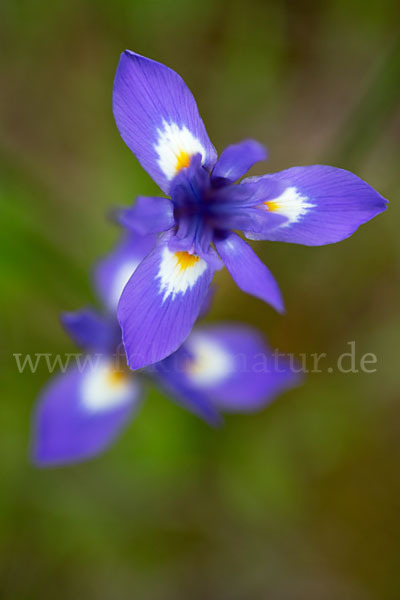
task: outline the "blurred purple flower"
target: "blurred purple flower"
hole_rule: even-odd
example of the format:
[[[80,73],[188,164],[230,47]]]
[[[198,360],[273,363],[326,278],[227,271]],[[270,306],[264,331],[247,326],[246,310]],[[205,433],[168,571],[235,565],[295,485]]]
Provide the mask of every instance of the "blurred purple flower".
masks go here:
[[[180,76],[168,67],[127,50],[121,57],[114,82],[113,107],[116,123],[123,139],[152,178],[171,199],[140,197],[134,207],[121,213],[121,222],[139,233],[162,233],[154,249],[142,262],[125,288],[119,304],[118,314],[130,368],[136,369],[164,359],[180,346],[192,329],[215,271],[225,265],[239,287],[246,292],[262,299],[281,312],[284,308],[279,288],[272,275],[246,242],[233,231],[240,230],[248,239],[282,241],[314,246],[337,242],[351,235],[356,229],[386,208],[386,200],[366,183],[349,171],[322,165],[295,167],[273,174],[248,178],[235,185],[254,163],[266,158],[267,152],[257,141],[249,140],[227,147],[219,158],[209,139],[192,94]]]
[[[280,358],[279,365],[258,332],[246,326],[230,324],[197,328],[178,351],[154,366],[135,374],[127,368],[125,355],[121,350],[121,333],[115,314],[117,303],[126,283],[137,266],[154,245],[155,237],[151,235],[144,237],[131,233],[126,235],[117,248],[98,264],[95,270],[95,285],[107,310],[103,315],[89,308],[62,316],[63,325],[75,343],[88,352],[80,363],[53,378],[42,393],[35,412],[33,438],[33,459],[38,466],[60,465],[88,459],[108,447],[133,417],[143,398],[143,384],[147,376],[153,378],[183,406],[212,425],[217,425],[221,422],[220,411],[247,412],[258,410],[270,403],[277,395],[299,382],[299,375],[293,372],[289,360]]]

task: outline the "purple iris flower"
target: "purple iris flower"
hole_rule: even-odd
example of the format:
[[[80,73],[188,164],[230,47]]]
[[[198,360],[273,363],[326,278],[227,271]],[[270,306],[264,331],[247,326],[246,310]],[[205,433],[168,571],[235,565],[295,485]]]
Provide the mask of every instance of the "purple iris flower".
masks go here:
[[[95,271],[95,284],[106,310],[102,314],[90,309],[63,315],[62,322],[71,338],[87,352],[79,362],[53,378],[42,393],[35,413],[33,437],[33,460],[40,466],[60,465],[87,459],[106,449],[123,430],[135,414],[143,398],[143,388],[147,378],[151,378],[164,388],[177,402],[212,425],[221,423],[220,411],[252,412],[266,406],[279,394],[299,382],[299,375],[294,372],[289,360],[281,356],[278,362],[258,332],[246,326],[229,324],[196,328],[179,350],[163,361],[137,374],[127,368],[126,356],[121,349],[121,332],[116,317],[116,307],[123,288],[137,266],[154,245],[156,236],[139,236],[129,233],[112,253],[99,263]]]
[[[271,273],[249,246],[235,231],[241,231],[247,239],[282,241],[314,246],[338,242],[349,236],[360,226],[384,210],[387,201],[364,181],[348,171],[324,165],[291,168],[277,173],[245,179],[235,184],[253,164],[266,158],[266,151],[257,141],[249,140],[227,147],[219,158],[209,139],[192,94],[180,76],[168,67],[127,50],[121,56],[114,83],[113,107],[116,123],[123,139],[152,178],[170,198],[140,197],[133,208],[122,212],[121,221],[139,233],[161,233],[154,249],[141,263],[125,288],[119,304],[118,314],[130,368],[137,369],[164,359],[179,347],[189,334],[198,315],[215,271],[225,265],[239,287],[283,312],[283,301],[278,287]]]

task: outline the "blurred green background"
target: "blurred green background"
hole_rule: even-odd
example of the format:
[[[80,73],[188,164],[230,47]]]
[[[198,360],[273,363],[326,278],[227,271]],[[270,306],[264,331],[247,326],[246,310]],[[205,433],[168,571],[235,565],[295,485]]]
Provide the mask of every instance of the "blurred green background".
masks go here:
[[[6,599],[148,599],[397,600],[400,596],[400,484],[399,269],[400,265],[399,204],[400,74],[399,3],[388,0],[267,1],[101,0],[2,0],[0,10],[1,118],[0,239],[1,391],[0,414],[0,597]],[[341,244],[318,248],[264,242],[256,248],[279,279],[287,304],[287,315],[281,318],[261,302],[240,292],[225,272],[218,275],[218,293],[209,319],[237,319],[261,327],[274,346],[291,353],[327,352],[329,365],[355,340],[357,358],[370,351],[378,357],[376,374],[312,373],[303,387],[286,394],[260,415],[227,417],[225,428],[215,432],[152,389],[141,412],[118,443],[101,458],[77,467],[39,471],[28,463],[30,415],[37,394],[48,377],[44,365],[34,374],[19,374],[12,353],[75,351],[57,321],[61,310],[73,310],[95,301],[88,274],[93,262],[113,245],[118,232],[104,217],[113,205],[131,203],[136,193],[153,194],[157,189],[120,139],[111,112],[112,81],[120,53],[126,47],[168,64],[180,73],[191,87],[216,149],[250,136],[268,144],[270,161],[254,170],[255,174],[295,165],[326,162],[353,170],[391,200],[389,210]]]

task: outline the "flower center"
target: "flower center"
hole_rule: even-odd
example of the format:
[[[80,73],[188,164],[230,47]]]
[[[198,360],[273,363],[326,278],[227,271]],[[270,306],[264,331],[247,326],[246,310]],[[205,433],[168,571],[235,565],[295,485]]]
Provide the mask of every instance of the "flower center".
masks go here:
[[[280,207],[278,202],[271,200],[273,201],[265,201],[264,203],[271,212],[279,210]]]
[[[180,271],[183,271],[194,266],[199,260],[199,257],[190,253],[186,251],[178,251],[174,253],[177,263],[179,267]]]
[[[235,358],[220,344],[204,334],[196,332],[191,335],[187,345],[192,356],[185,361],[184,369],[187,375],[196,386],[203,386],[214,385],[225,378],[235,370]]]
[[[112,368],[107,375],[107,383],[112,387],[116,387],[122,384],[125,384],[127,380],[127,375],[125,371],[124,370],[120,370],[116,368]]]
[[[176,158],[177,159],[176,166],[176,172],[180,171],[181,169],[186,168],[190,165],[190,157],[188,153],[182,150],[179,153]]]

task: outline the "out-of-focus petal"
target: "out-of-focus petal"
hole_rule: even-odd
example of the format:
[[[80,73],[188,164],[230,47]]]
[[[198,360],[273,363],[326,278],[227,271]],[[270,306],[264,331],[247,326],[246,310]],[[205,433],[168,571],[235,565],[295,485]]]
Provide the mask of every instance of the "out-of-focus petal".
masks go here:
[[[192,156],[200,154],[205,167],[210,171],[216,160],[216,152],[210,141],[192,94],[180,76],[165,65],[127,50],[121,56],[114,82],[113,101],[113,110],[117,126],[123,139],[142,165],[164,192],[168,193],[171,181],[181,168],[187,167]]]
[[[55,376],[43,391],[36,410],[33,426],[32,458],[38,466],[56,466],[89,459],[107,448],[121,432],[131,417],[140,400],[140,389],[135,379],[131,374],[117,370],[113,362],[102,357],[88,355],[82,358],[84,365],[73,367],[65,373]]]
[[[154,233],[164,232],[173,227],[175,223],[172,203],[169,199],[160,197],[147,197],[139,196],[132,207],[121,209],[118,213],[117,217],[120,224],[130,230],[142,236]]]
[[[172,240],[170,234],[163,234],[156,247],[141,263],[125,287],[118,306],[118,318],[122,329],[123,341],[129,365],[132,369],[141,368],[161,360],[176,350],[189,334],[206,298],[209,286],[215,270],[214,261],[215,257],[200,256],[184,251],[170,250]]]
[[[131,232],[126,234],[123,238],[111,252],[97,263],[94,272],[94,282],[99,295],[104,303],[111,312],[115,313],[117,308],[118,302],[124,288],[129,279],[139,264],[143,259],[154,247],[157,238],[156,234],[152,234],[144,236]]]
[[[92,309],[84,309],[75,312],[65,313],[61,314],[61,321],[65,329],[73,341],[79,346],[88,351],[94,351],[103,352],[112,351],[120,341],[120,333],[114,321],[98,313]]]
[[[279,195],[264,193],[258,208],[272,215],[283,215],[287,220],[273,228],[267,227],[261,232],[245,232],[250,239],[260,239],[289,242],[313,246],[338,242],[348,237],[362,225],[386,209],[387,201],[369,185],[351,172],[336,168],[322,165],[315,165],[307,167],[295,167],[256,179],[244,180],[263,186],[268,182],[276,181],[281,187]]]
[[[275,308],[279,312],[284,312],[284,306],[282,296],[279,287],[270,271],[260,260],[248,244],[237,235],[233,233],[222,239],[214,239],[215,246],[221,258],[235,282],[242,290],[265,301]]]
[[[217,409],[230,412],[249,412],[257,410],[268,404],[284,391],[300,383],[302,378],[298,372],[298,365],[290,357],[271,351],[259,332],[248,326],[237,324],[223,324],[218,326],[197,327],[189,337],[180,350],[158,366],[161,376],[168,380],[172,390],[174,386],[190,398],[193,393],[201,396],[204,402],[209,402]]]
[[[233,145],[228,146],[222,153],[214,167],[212,174],[213,181],[223,180],[227,180],[231,182],[237,181],[241,177],[256,163],[267,159],[267,153],[266,148],[261,144],[254,140],[249,139]]]
[[[183,377],[180,370],[185,364],[183,358],[187,354],[180,349],[165,359],[149,367],[148,372],[158,383],[168,395],[170,399],[202,419],[211,426],[216,427],[222,425],[222,418],[217,408],[213,404],[208,397],[201,389],[197,389]],[[175,370],[178,366],[178,372]]]

